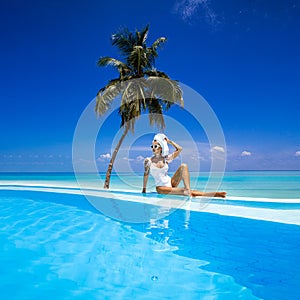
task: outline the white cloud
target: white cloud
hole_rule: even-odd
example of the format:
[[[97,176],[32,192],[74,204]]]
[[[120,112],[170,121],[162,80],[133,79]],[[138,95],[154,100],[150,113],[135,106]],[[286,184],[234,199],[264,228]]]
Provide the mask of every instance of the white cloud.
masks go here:
[[[211,152],[211,159],[216,160],[224,160],[226,156],[225,153],[225,149],[223,147],[219,146],[215,146],[210,150]]]
[[[138,161],[139,162],[144,160],[145,158],[142,156],[140,155],[136,157],[136,161]]]
[[[214,146],[211,151],[212,153],[213,151],[225,153],[225,149],[223,147],[219,146]]]
[[[250,156],[253,154],[251,152],[247,151],[243,151],[241,154],[241,156]]]
[[[101,154],[97,159],[97,161],[101,161],[110,159],[111,157],[112,156],[108,153],[104,154]]]
[[[296,157],[300,157],[300,151],[296,151],[295,154]]]

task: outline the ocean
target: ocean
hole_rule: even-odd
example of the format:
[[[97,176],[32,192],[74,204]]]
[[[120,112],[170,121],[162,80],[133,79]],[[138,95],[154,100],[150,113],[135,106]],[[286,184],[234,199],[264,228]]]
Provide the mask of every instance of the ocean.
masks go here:
[[[205,172],[199,174],[191,173],[191,187],[194,189],[205,190],[208,179],[210,178],[211,182],[216,184],[211,186],[218,188],[220,192],[226,190],[228,197],[267,198],[274,199],[300,199],[300,171],[238,171],[236,172],[226,172],[222,178],[219,174],[210,175],[209,173]],[[86,187],[94,189],[102,189],[105,176],[103,173],[97,174],[83,174],[63,173],[0,173],[0,184],[29,185],[51,185],[63,187],[78,187],[77,180]],[[111,189],[116,190],[131,190],[137,192],[142,190],[143,173],[119,173],[111,175]],[[148,187],[147,191],[154,192],[155,190],[153,179],[149,177]]]

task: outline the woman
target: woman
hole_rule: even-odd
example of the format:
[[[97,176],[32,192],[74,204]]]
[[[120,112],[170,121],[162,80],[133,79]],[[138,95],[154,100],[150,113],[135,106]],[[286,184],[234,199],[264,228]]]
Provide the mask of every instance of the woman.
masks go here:
[[[226,192],[211,192],[207,193],[199,191],[194,190],[190,190],[190,177],[187,165],[182,163],[174,174],[172,178],[167,175],[168,169],[168,164],[179,155],[183,148],[177,144],[173,141],[169,140],[164,134],[157,134],[154,138],[151,147],[154,155],[150,158],[146,158],[144,162],[144,167],[145,169],[143,183],[143,188],[142,192],[146,194],[146,189],[149,173],[155,178],[156,189],[159,194],[171,194],[178,195],[197,196],[220,197],[224,198],[226,196]],[[168,144],[172,145],[176,149],[171,155],[169,152]],[[184,184],[184,188],[179,188],[178,186],[181,180],[182,180]]]

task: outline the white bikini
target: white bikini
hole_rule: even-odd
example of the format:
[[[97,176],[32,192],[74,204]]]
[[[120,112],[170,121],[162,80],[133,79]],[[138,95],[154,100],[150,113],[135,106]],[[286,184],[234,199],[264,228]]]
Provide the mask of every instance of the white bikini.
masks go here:
[[[157,187],[160,186],[172,187],[171,182],[171,177],[167,175],[169,167],[167,164],[173,160],[169,158],[170,156],[165,160],[164,166],[160,168],[160,167],[155,166],[155,165],[151,160],[151,158],[147,158],[147,164],[149,168],[150,166],[150,173],[153,177],[155,181],[155,184]]]

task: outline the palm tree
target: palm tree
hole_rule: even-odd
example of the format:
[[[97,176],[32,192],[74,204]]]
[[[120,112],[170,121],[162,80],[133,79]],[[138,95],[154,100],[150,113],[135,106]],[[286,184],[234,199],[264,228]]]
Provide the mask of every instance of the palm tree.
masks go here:
[[[114,99],[121,95],[121,104],[119,108],[119,114],[121,117],[121,126],[124,130],[122,135],[113,152],[108,166],[104,188],[109,188],[110,178],[114,162],[119,149],[125,137],[130,130],[134,132],[135,121],[139,118],[142,113],[148,113],[149,117],[150,125],[156,125],[159,129],[163,130],[165,126],[163,112],[169,109],[174,102],[183,106],[182,91],[177,81],[171,80],[167,74],[155,69],[155,60],[158,56],[157,50],[165,43],[166,37],[160,37],[148,48],[146,43],[149,31],[148,25],[140,31],[131,32],[127,29],[123,29],[112,35],[112,45],[118,47],[124,61],[109,57],[100,57],[97,63],[98,67],[111,66],[117,70],[119,74],[118,78],[110,80],[107,85],[100,89],[97,94],[95,111],[101,117],[110,107]]]

